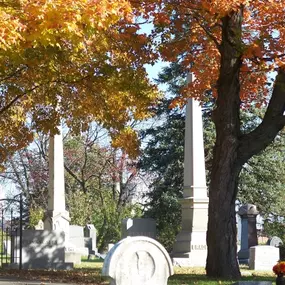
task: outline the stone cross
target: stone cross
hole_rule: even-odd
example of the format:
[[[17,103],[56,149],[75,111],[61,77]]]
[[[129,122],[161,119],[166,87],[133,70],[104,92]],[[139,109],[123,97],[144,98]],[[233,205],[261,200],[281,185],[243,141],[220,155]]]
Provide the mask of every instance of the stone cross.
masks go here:
[[[61,131],[61,127],[59,127],[60,133],[55,135],[50,135],[49,150],[49,174],[48,197],[48,210],[45,217],[44,222],[44,230],[50,230],[65,231],[65,239],[67,242],[69,235],[69,223],[70,219],[68,210],[66,212],[65,195],[64,170],[63,143]]]
[[[184,179],[183,198],[180,202],[182,206],[182,228],[175,241],[172,254],[171,254],[174,264],[181,266],[205,266],[207,254],[206,235],[208,219],[208,200],[206,182],[203,134],[202,113],[201,107],[198,101],[191,98],[187,102],[186,111],[185,136],[184,155]],[[189,84],[194,81],[193,74],[189,74],[187,79]]]

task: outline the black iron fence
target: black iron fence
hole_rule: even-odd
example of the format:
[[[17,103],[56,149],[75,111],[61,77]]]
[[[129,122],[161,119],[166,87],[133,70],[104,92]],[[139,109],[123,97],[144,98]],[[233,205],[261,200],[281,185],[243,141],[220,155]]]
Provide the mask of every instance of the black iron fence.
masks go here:
[[[1,216],[0,218],[1,224],[0,247],[0,257],[1,267],[14,268],[22,269],[22,241],[23,219],[23,202],[22,195],[18,195],[12,199],[0,199],[0,212]]]

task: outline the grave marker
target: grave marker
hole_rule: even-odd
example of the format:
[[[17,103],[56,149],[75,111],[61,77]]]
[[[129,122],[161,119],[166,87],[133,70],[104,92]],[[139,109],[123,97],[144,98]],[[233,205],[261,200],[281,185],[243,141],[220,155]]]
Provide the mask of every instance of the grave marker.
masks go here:
[[[241,247],[239,252],[238,253],[238,258],[240,263],[243,263],[248,264],[249,260],[249,248],[258,244],[257,234],[256,223],[256,216],[257,216],[259,212],[257,210],[255,205],[251,204],[246,204],[242,206],[241,206],[238,212],[238,213],[241,217]]]
[[[255,246],[250,248],[249,251],[250,251],[249,258],[249,269],[253,270],[257,270],[272,271],[273,266],[277,263],[280,258],[279,248],[271,246],[265,245],[261,245],[259,246]]]
[[[162,245],[155,240],[148,237],[140,236],[135,237],[128,237],[118,242],[108,253],[105,259],[102,271],[102,275],[111,278],[111,285],[166,285],[168,277],[174,274],[171,260],[167,252]]]
[[[24,230],[22,238],[22,259],[23,269],[73,269],[73,263],[69,263],[65,262],[65,239],[64,232],[60,231],[38,230]],[[16,246],[16,254],[19,255],[19,243]]]
[[[154,219],[148,218],[127,218],[122,220],[122,238],[126,238],[128,236],[147,236],[154,239],[156,238],[156,223]]]
[[[85,247],[87,247],[89,251],[89,255],[93,255],[98,252],[96,245],[96,229],[93,224],[87,224],[84,228],[84,235]]]
[[[59,127],[60,133],[55,135],[50,135],[49,150],[49,173],[48,196],[48,210],[45,216],[44,223],[44,229],[52,231],[52,230],[63,231],[65,232],[65,241],[68,241],[69,237],[69,224],[70,220],[69,213],[65,207],[65,195],[64,172],[63,142],[62,140],[61,127]]]
[[[184,157],[184,180],[183,197],[180,201],[182,208],[182,227],[180,232],[177,236],[173,248],[172,256],[174,264],[181,266],[206,266],[207,250],[206,237],[208,218],[208,206],[209,200],[207,194],[205,167],[203,132],[202,113],[200,103],[192,98],[187,101],[186,111],[185,134]],[[187,82],[190,83],[194,81],[194,74],[188,74]]]
[[[277,236],[273,236],[272,238],[268,240],[267,245],[273,246],[276,247],[280,247],[278,246],[283,245],[283,241],[278,237]]]

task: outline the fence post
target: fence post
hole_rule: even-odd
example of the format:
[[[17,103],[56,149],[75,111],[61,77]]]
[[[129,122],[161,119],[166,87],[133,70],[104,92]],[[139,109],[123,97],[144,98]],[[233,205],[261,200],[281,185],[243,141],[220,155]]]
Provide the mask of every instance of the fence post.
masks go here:
[[[23,197],[21,193],[20,195],[20,249],[19,247],[20,253],[20,261],[19,268],[21,271],[22,267],[22,252],[23,238],[22,239],[23,232]]]
[[[2,223],[1,227],[2,231],[1,236],[1,267],[3,267],[3,254],[4,244],[3,246],[4,240],[4,211],[2,208]]]
[[[20,194],[20,234],[19,232],[20,236],[20,245],[19,249],[20,253],[19,268],[21,271],[22,267],[22,228],[23,224],[22,220],[23,216],[23,201],[22,194]]]

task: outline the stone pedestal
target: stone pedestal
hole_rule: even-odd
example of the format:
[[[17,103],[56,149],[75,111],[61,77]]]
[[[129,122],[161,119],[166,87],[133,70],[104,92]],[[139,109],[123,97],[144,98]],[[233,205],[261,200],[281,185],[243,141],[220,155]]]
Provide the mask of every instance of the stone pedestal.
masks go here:
[[[240,263],[244,264],[248,264],[249,262],[250,253],[249,249],[250,247],[258,245],[257,233],[256,224],[256,216],[257,216],[259,212],[257,210],[255,205],[250,204],[246,204],[246,205],[241,206],[238,212],[241,218],[241,247],[239,252],[238,253],[238,258]]]
[[[182,228],[181,232],[177,235],[172,254],[172,258],[174,265],[177,265],[185,267],[190,266],[205,266],[206,264],[207,253],[206,236],[208,216],[208,199],[192,199],[190,198],[181,200],[182,208]]]
[[[186,110],[185,142],[184,151],[184,183],[183,198],[180,202],[182,206],[182,231],[177,235],[172,254],[171,254],[174,264],[182,266],[205,266],[207,254],[206,235],[208,219],[208,200],[206,184],[204,149],[203,135],[202,114],[201,107],[198,101],[192,99],[188,99]],[[188,82],[192,82],[192,76],[191,73],[188,77]]]

